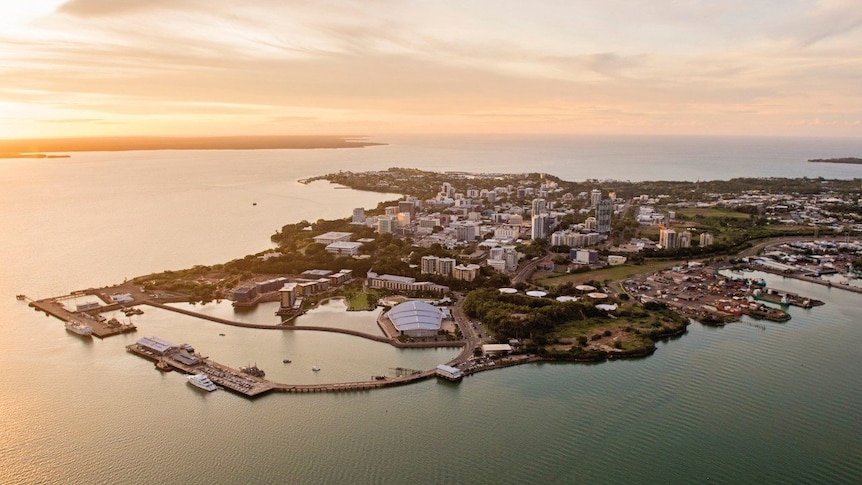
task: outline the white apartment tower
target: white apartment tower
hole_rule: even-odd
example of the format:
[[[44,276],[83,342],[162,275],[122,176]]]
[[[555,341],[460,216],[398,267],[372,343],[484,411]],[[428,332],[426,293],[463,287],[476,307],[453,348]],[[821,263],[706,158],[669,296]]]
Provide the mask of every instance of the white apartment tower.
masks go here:
[[[590,199],[591,207],[596,208],[601,200],[602,198],[602,194],[601,190],[597,189],[593,189],[590,194]]]
[[[535,216],[536,215],[542,214],[546,213],[546,200],[542,198],[537,198],[532,200],[531,209],[532,210],[531,214]]]
[[[660,231],[660,237],[659,244],[665,249],[675,249],[677,246],[677,236],[676,232],[672,229],[662,228]]]
[[[537,214],[532,216],[531,235],[531,239],[541,239],[545,237],[547,217],[543,214]]]

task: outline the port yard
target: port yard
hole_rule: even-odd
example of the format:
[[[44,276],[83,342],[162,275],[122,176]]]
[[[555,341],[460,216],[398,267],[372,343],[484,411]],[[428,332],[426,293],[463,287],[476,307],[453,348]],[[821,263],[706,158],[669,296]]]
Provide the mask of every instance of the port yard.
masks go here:
[[[658,302],[668,305],[686,316],[706,323],[721,324],[738,320],[741,315],[748,315],[754,318],[782,322],[790,319],[790,315],[782,309],[760,303],[764,301],[781,306],[793,305],[805,308],[822,305],[821,301],[786,292],[765,287],[765,282],[748,278],[737,278],[723,275],[715,268],[702,266],[698,264],[689,267],[677,267],[625,280],[622,285],[624,290],[631,296],[637,298],[643,303]]]

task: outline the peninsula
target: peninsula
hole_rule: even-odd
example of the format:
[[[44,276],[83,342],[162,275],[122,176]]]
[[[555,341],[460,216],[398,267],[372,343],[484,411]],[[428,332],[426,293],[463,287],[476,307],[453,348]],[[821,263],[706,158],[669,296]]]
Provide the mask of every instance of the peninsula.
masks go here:
[[[0,140],[0,152],[21,155],[60,152],[154,150],[237,150],[260,149],[313,149],[336,148],[357,148],[382,145],[382,143],[371,142],[360,136],[229,136],[227,137],[114,137],[80,138],[24,139],[14,139]]]
[[[683,335],[691,321],[720,326],[744,317],[780,323],[792,318],[787,307],[814,308],[824,302],[770,287],[747,271],[771,272],[861,294],[862,289],[849,281],[862,277],[862,213],[858,181],[814,179],[740,179],[692,182],[565,181],[548,174],[440,173],[396,167],[385,171],[336,173],[311,178],[357,189],[407,194],[372,208],[357,208],[345,219],[287,224],[271,237],[278,247],[221,264],[140,276],[117,286],[81,290],[68,296],[31,302],[30,306],[67,322],[67,328],[102,338],[136,329],[101,314],[121,310],[128,316],[138,313],[141,305],[182,313],[222,324],[268,331],[329,331],[385,342],[397,347],[459,347],[459,355],[435,369],[380,374],[367,381],[307,386],[272,382],[222,365],[184,345],[174,345],[154,337],[142,338],[128,350],[157,363],[157,368],[207,375],[216,383],[250,397],[271,391],[292,392],[342,391],[399,385],[435,376],[454,381],[480,371],[545,360],[587,362],[648,356],[656,351],[656,341]],[[305,327],[294,319],[325,299],[344,298],[351,310],[376,310],[380,335],[343,328]],[[217,318],[165,303],[210,301],[228,299],[237,307],[251,307],[267,301],[278,302],[280,319],[272,323],[247,323]]]
[[[809,159],[808,162],[817,163],[830,163],[853,164],[862,164],[862,158],[850,157],[843,157],[839,158],[817,159]]]

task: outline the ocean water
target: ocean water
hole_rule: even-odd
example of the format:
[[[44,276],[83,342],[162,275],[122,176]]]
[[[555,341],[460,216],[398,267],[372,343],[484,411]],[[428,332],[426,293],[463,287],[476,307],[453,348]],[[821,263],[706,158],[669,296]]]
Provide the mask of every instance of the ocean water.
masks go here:
[[[389,146],[350,150],[176,151],[74,154],[70,159],[0,161],[0,376],[0,483],[697,483],[859,483],[862,479],[862,425],[860,295],[767,275],[768,284],[826,301],[827,305],[809,310],[791,308],[791,322],[758,326],[746,320],[717,330],[692,323],[686,336],[662,343],[649,359],[592,365],[538,364],[478,374],[457,385],[433,381],[372,392],[306,395],[273,394],[251,401],[227,392],[199,393],[177,373],[160,374],[149,362],[127,353],[123,347],[140,336],[153,334],[191,343],[212,358],[237,366],[255,362],[276,379],[301,383],[341,381],[385,372],[392,367],[426,368],[448,359],[455,350],[403,350],[342,335],[229,328],[149,308],[137,319],[138,333],[89,342],[65,331],[61,322],[33,311],[13,297],[20,292],[39,299],[152,272],[222,262],[270,248],[269,236],[284,223],[348,216],[354,207],[369,207],[394,196],[335,189],[326,183],[298,184],[299,178],[335,171],[410,166],[426,169],[511,172],[544,171],[573,181],[591,178],[703,180],[750,176],[860,177],[862,166],[805,163],[809,157],[860,156],[862,140],[845,139],[501,137],[393,137]],[[367,326],[375,314],[342,314],[334,303],[307,317],[321,324]],[[267,308],[237,318],[268,320]],[[233,310],[212,305],[205,310],[222,316]]]

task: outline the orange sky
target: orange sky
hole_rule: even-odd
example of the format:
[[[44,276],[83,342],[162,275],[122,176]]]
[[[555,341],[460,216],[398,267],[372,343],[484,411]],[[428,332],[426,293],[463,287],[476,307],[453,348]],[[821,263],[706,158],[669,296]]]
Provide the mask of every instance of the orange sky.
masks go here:
[[[378,0],[318,2],[283,0],[245,2],[218,0],[38,0],[0,5],[0,138],[144,135],[209,135],[448,133],[549,133],[810,135],[817,136],[862,136],[862,11],[857,0],[651,0],[559,1],[473,0],[399,1]]]

